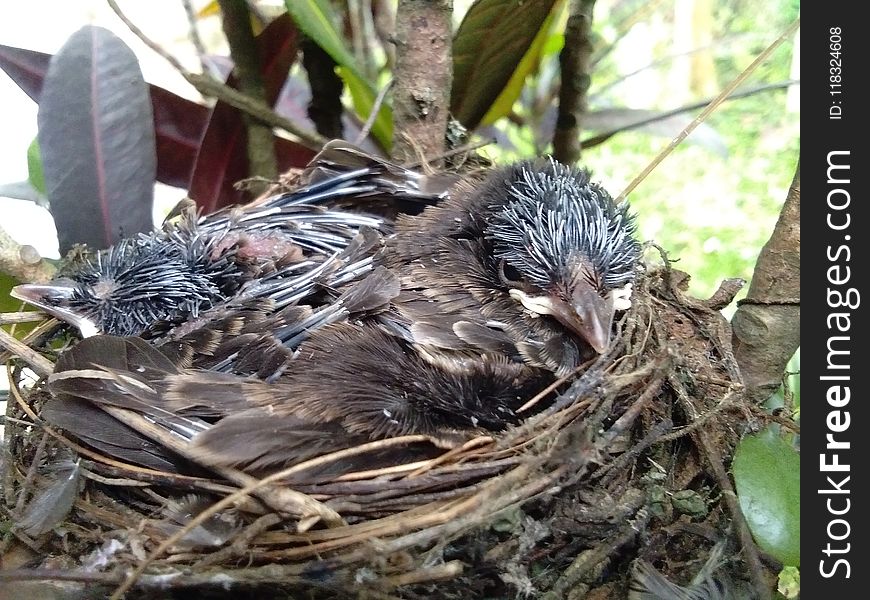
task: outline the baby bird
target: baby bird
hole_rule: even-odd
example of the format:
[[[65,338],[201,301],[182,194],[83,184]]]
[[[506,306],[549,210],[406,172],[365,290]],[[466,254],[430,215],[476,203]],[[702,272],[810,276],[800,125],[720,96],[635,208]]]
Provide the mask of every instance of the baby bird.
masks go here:
[[[131,408],[190,440],[191,449],[200,464],[266,470],[369,440],[408,434],[425,434],[436,446],[449,447],[485,431],[499,431],[521,420],[516,410],[537,390],[609,347],[615,311],[627,309],[640,257],[633,215],[581,170],[540,158],[459,179],[418,215],[400,214],[389,227],[379,226],[386,238],[371,258],[371,270],[354,281],[333,286],[333,299],[307,316],[312,327],[295,328],[293,338],[281,337],[293,356],[269,367],[267,381],[209,370],[180,368],[171,354],[140,342],[107,336],[92,337],[72,349],[49,381],[49,389],[66,404],[76,397],[95,403]],[[61,426],[87,437],[66,409]],[[344,176],[332,162],[327,182]],[[384,163],[378,169],[395,175],[402,168]],[[126,357],[121,365],[114,357],[121,353]],[[333,316],[310,320],[314,314]]]

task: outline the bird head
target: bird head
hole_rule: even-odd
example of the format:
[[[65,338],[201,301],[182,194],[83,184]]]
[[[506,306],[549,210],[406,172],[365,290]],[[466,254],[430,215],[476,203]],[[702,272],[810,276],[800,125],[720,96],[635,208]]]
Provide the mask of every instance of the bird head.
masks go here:
[[[188,247],[163,241],[150,235],[123,240],[109,249],[76,259],[65,271],[64,275],[47,284],[27,284],[16,286],[11,292],[12,296],[38,307],[51,315],[77,327],[85,338],[102,332],[120,335],[137,335],[156,322],[179,316],[196,315],[199,310],[219,300],[222,296],[198,261],[196,254]]]
[[[641,252],[640,244],[635,238],[635,221],[626,204],[617,205],[607,191],[591,181],[588,171],[570,168],[551,159],[547,161],[527,161],[511,167],[506,173],[491,180],[485,192],[490,201],[485,237],[491,244],[499,279],[512,298],[533,314],[552,317],[601,354],[609,347],[614,312],[630,307],[631,288]]]

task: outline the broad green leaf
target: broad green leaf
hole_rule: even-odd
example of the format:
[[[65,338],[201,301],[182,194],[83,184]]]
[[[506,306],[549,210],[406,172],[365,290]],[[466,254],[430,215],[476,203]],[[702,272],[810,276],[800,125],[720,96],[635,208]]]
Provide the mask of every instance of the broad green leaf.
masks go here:
[[[740,505],[755,539],[760,547],[786,565],[799,566],[800,562],[800,456],[791,446],[770,430],[759,434],[745,437],[738,446],[734,458],[732,468]]]
[[[565,5],[565,0],[557,0],[525,54],[520,61],[507,84],[481,120],[481,125],[488,125],[509,114],[514,104],[519,97],[526,83],[528,76],[536,69],[545,50],[557,43],[560,49],[563,36],[552,36],[553,25]]]
[[[41,194],[45,195],[46,191],[42,161],[37,138],[34,138],[27,151],[28,179],[32,186]]]
[[[285,0],[286,7],[298,27],[312,40],[328,53],[339,67],[339,74],[347,85],[354,103],[354,108],[362,119],[366,119],[377,95],[375,87],[365,76],[357,64],[353,55],[347,48],[335,25],[337,18],[328,0]],[[392,116],[389,107],[384,103],[372,129],[373,134],[384,148],[390,148],[392,136]]]
[[[451,112],[465,126],[470,129],[477,127],[511,80],[535,41],[553,10],[557,0],[479,0],[470,7],[453,40],[454,75],[451,100]],[[535,63],[531,62],[524,67],[528,68]],[[544,34],[541,43],[547,38]]]
[[[347,86],[353,100],[355,109],[362,120],[367,120],[375,101],[376,95],[370,85],[353,71],[339,66],[337,72]],[[392,109],[384,103],[379,111],[372,128],[372,132],[380,144],[386,149],[390,149],[393,132]]]
[[[360,71],[351,52],[347,49],[335,25],[338,20],[328,0],[285,0],[287,10],[299,28],[333,58],[337,64],[354,71],[363,80]]]
[[[787,599],[791,600],[799,597],[800,589],[800,570],[792,566],[786,566],[779,574],[778,578],[777,591]]]

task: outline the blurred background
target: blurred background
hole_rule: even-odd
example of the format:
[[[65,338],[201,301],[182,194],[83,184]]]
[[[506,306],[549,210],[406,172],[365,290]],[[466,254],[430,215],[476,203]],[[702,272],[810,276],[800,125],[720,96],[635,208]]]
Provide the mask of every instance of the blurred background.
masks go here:
[[[762,91],[724,103],[711,118],[633,192],[630,199],[639,217],[642,238],[654,240],[670,252],[678,267],[692,275],[691,292],[701,296],[711,293],[723,277],[750,277],[755,258],[771,230],[787,190],[799,152],[799,86],[786,83],[799,77],[799,34],[781,46],[742,88]],[[599,0],[594,6],[594,67],[589,96],[589,134],[623,126],[643,110],[652,116],[712,98],[800,13],[797,0],[750,1],[676,0],[642,2],[623,0]],[[34,1],[4,4],[0,21],[0,44],[53,53],[80,27],[90,23],[111,29],[137,54],[145,80],[190,99],[202,101],[196,91],[164,60],[135,37],[102,0]],[[555,26],[543,48],[540,66],[529,78],[510,115],[478,131],[499,141],[482,151],[496,161],[544,153],[556,113],[541,108],[553,105],[551,80],[557,76],[562,27]],[[698,111],[694,110],[616,135],[603,143],[584,150],[582,160],[615,196]],[[0,184],[27,180],[27,151],[37,132],[37,105],[0,71],[3,140],[0,144]],[[157,0],[148,3],[120,2],[127,16],[190,70],[197,71],[199,63],[181,1]],[[33,244],[44,257],[58,258],[54,227],[46,210],[32,203],[3,197],[0,224],[21,243]],[[228,54],[219,16],[209,12],[210,1],[191,2],[200,15],[196,24],[209,55]],[[158,219],[185,194],[184,190],[158,185],[154,215]],[[283,2],[256,2],[264,13],[284,11]],[[455,0],[455,20],[459,23],[472,1]]]
[[[523,54],[514,78],[489,110],[471,126],[470,142],[496,140],[479,151],[495,163],[550,153],[557,112],[559,65],[569,5],[594,5],[588,110],[583,119],[583,164],[616,197],[696,115],[799,17],[800,0],[550,0],[525,0],[553,7],[539,33],[533,32],[535,52]],[[665,250],[677,268],[691,275],[690,293],[707,298],[725,277],[750,279],[757,256],[772,231],[793,176],[800,152],[800,33],[799,29],[753,72],[734,97],[726,102],[629,194],[643,240],[652,240]],[[32,0],[0,4],[0,63],[20,50],[54,54],[85,24],[107,28],[133,51],[146,82],[210,109],[215,101],[201,96],[174,67],[131,32],[104,0]],[[0,71],[0,228],[21,244],[32,245],[43,258],[60,259],[58,236],[46,199],[34,191],[41,167],[37,138],[37,105],[6,73],[8,61]],[[118,1],[123,13],[153,41],[191,72],[207,71],[222,80],[229,73],[228,48],[217,3],[213,0],[182,0]],[[348,60],[333,57],[348,77],[346,62],[355,60],[371,90],[383,90],[392,77],[387,38],[381,36],[376,44],[363,38],[378,28],[359,16],[394,13],[397,0],[251,0],[258,21],[253,32],[262,32],[271,19],[303,5],[314,10],[329,9],[337,22],[331,24]],[[279,79],[284,91],[274,110],[302,123],[308,98],[293,82],[305,81],[306,73],[295,56]],[[174,206],[188,194],[188,188],[155,183],[152,221],[157,226]],[[20,310],[22,305],[7,295],[14,280],[0,271],[0,312]],[[365,118],[347,80],[342,100],[357,129]],[[800,392],[799,376],[792,376],[785,400],[799,415]],[[454,0],[454,29],[459,31],[473,0]],[[208,163],[204,140],[194,153],[197,163]],[[218,198],[195,197],[198,205],[219,206]],[[195,107],[204,128],[211,115],[203,107]],[[191,40],[192,22],[203,45],[199,51]],[[0,411],[4,403],[6,378],[0,378]],[[783,405],[783,390],[769,404]],[[734,302],[722,312],[729,318],[735,310]],[[799,371],[799,353],[788,368]],[[473,78],[465,88],[486,85]],[[494,39],[509,49],[512,40]]]

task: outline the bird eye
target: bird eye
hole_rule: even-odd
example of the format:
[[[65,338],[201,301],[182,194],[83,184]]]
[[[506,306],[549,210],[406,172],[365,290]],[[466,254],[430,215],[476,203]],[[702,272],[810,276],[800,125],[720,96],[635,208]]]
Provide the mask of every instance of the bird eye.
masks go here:
[[[502,283],[509,287],[517,288],[521,287],[521,283],[522,275],[517,269],[502,259],[499,265],[499,276]]]

